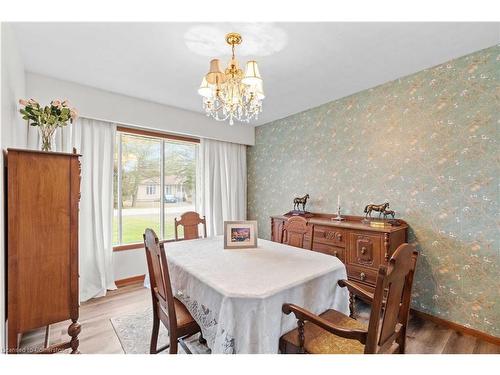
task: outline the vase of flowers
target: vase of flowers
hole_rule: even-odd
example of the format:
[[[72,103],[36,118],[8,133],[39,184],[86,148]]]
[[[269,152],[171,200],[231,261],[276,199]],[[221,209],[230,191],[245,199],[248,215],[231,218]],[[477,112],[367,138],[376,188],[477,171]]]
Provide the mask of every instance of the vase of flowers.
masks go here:
[[[67,100],[53,100],[50,104],[43,107],[34,99],[27,99],[29,100],[20,99],[19,104],[23,107],[19,110],[24,119],[28,121],[28,125],[40,127],[39,128],[42,146],[42,151],[51,151],[52,147],[52,142],[57,128],[67,126],[68,122],[73,123],[76,119],[78,114],[75,108],[71,108]]]

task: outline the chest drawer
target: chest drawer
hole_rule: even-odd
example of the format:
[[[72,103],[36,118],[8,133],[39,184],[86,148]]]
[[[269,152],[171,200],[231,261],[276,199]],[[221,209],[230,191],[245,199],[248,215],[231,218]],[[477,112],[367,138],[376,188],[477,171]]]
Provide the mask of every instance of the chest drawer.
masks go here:
[[[327,245],[333,245],[341,247],[345,247],[345,231],[342,229],[327,226],[315,225],[314,228],[314,242],[315,242]]]
[[[335,256],[344,263],[345,263],[345,249],[341,247],[338,247],[324,244],[316,242],[313,242],[312,249],[314,251],[320,252],[329,255]]]
[[[375,285],[378,271],[374,270],[368,269],[354,265],[347,265],[347,270],[348,278],[363,282],[368,284]]]
[[[351,264],[377,269],[381,263],[383,258],[382,251],[382,237],[378,234],[374,234],[351,232],[349,235],[348,263]]]

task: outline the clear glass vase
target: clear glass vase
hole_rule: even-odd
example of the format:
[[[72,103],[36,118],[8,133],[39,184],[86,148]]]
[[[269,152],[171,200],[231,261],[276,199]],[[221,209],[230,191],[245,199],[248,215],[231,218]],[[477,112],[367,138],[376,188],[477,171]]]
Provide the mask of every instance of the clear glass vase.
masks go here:
[[[57,126],[51,125],[40,125],[39,128],[41,143],[41,147],[42,151],[52,151],[52,146],[54,141],[54,137]]]

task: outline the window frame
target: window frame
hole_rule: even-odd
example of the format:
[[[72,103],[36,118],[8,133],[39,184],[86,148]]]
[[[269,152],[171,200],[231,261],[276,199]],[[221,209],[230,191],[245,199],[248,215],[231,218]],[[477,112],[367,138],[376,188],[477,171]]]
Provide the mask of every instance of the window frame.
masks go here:
[[[121,181],[122,177],[122,135],[124,134],[135,135],[152,138],[180,141],[199,144],[201,139],[186,136],[160,132],[137,128],[133,128],[119,125],[116,130],[119,136],[118,149],[117,173],[118,215],[118,237],[119,239],[123,237],[122,228],[122,217],[121,213],[122,193]],[[126,244],[121,244],[113,246],[113,251],[120,251],[144,248],[144,244],[140,242],[136,243]],[[165,151],[163,143],[161,149],[160,188],[160,192],[162,189],[161,182],[164,181],[164,173],[165,165],[164,163]],[[160,199],[160,209],[162,214],[160,216],[160,227],[164,229],[164,199]],[[172,239],[167,240],[160,240],[163,243],[176,241]],[[163,183],[163,189],[165,188]]]

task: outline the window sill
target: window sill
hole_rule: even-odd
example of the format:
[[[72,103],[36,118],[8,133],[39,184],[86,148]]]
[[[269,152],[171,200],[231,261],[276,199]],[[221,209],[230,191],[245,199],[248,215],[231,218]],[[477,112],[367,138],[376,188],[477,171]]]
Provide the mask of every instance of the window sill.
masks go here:
[[[144,244],[142,243],[132,243],[134,244],[118,245],[113,247],[113,251],[115,252],[122,251],[138,249],[142,249],[144,248]]]
[[[132,243],[134,244],[129,244],[113,246],[113,252],[125,251],[130,250],[144,249],[144,244],[142,243]],[[158,242],[163,243],[174,242],[175,240],[176,239],[171,239],[169,240],[161,240]]]

